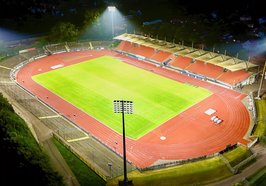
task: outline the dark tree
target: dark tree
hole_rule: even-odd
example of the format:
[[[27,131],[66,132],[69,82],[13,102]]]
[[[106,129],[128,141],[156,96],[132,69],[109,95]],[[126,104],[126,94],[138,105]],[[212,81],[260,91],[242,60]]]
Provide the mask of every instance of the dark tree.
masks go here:
[[[77,30],[76,26],[71,23],[67,22],[61,22],[53,27],[51,31],[50,38],[52,40],[56,42],[74,41],[77,40],[79,33],[78,28]]]

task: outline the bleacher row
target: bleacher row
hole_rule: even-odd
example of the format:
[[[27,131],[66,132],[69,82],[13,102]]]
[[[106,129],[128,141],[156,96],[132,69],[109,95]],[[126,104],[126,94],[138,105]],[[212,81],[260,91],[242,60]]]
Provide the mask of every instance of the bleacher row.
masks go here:
[[[84,41],[80,42],[69,42],[61,43],[46,45],[45,48],[47,50],[54,54],[55,53],[66,52],[75,51],[92,50],[94,49],[95,50],[107,48],[112,44],[112,41]]]
[[[125,53],[130,54],[137,55],[149,61],[153,61],[159,63],[164,63],[164,65],[170,66],[184,72],[188,72],[212,79],[218,81],[220,81],[233,86],[242,81],[248,78],[251,74],[250,72],[243,70],[234,71],[226,70],[219,66],[209,63],[207,63],[201,60],[195,60],[189,57],[188,57],[165,51],[163,51],[150,47],[137,44],[132,42],[126,41],[122,41],[116,48],[116,50]]]
[[[45,51],[42,49],[33,49],[35,50],[31,50],[26,52],[19,53],[19,57],[20,56],[22,60],[27,60],[34,57],[34,58],[45,55]]]

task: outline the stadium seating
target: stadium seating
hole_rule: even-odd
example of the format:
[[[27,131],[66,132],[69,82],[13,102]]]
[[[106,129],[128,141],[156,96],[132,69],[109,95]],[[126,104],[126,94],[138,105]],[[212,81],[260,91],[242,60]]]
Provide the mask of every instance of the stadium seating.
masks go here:
[[[133,43],[133,46],[130,52],[135,54],[143,56],[147,58],[149,58],[154,54],[155,50],[152,48],[140,45],[134,45]]]
[[[152,60],[163,63],[167,60],[167,65],[178,68],[180,70],[184,70],[192,72],[192,73],[201,75],[208,78],[218,80],[225,83],[230,85],[234,85],[244,80],[250,76],[250,73],[243,70],[235,71],[234,72],[230,71],[224,71],[224,68],[216,65],[199,60],[190,58],[190,57],[180,55],[176,56],[174,53],[163,51],[153,48],[141,45],[142,44],[133,43],[126,41],[122,41],[116,48],[116,50],[123,51],[127,53],[139,55]]]
[[[21,56],[21,60],[25,60],[28,59],[35,57],[37,57],[45,54],[45,51],[41,49],[36,49],[34,50],[33,50],[25,52],[18,54]]]
[[[216,66],[212,64],[205,63],[202,61],[196,60],[195,63],[192,64],[186,68],[188,70],[192,72],[194,72],[208,77],[215,78],[216,78],[223,73],[223,68],[218,66]]]
[[[130,52],[133,46],[130,42],[124,41],[122,41],[117,47],[116,49],[121,51]]]
[[[169,52],[162,51],[158,51],[154,53],[155,54],[151,56],[151,59],[155,60],[159,62],[164,62],[170,55],[171,57],[171,53]]]
[[[175,67],[179,67],[178,68],[184,69],[190,65],[192,60],[191,58],[181,56],[177,56],[176,58],[171,61],[173,62],[170,62],[170,66],[171,65]]]
[[[250,76],[250,73],[246,71],[242,70],[238,70],[240,71],[233,71],[235,72],[229,71],[228,71],[222,74],[218,79],[219,80],[226,83],[233,85],[244,80]]]
[[[89,43],[91,42],[68,42],[67,45],[71,51],[75,51],[86,50],[91,49],[90,45]]]
[[[65,43],[57,43],[59,44],[54,44],[46,45],[46,49],[52,53],[54,53],[67,52],[66,45]]]

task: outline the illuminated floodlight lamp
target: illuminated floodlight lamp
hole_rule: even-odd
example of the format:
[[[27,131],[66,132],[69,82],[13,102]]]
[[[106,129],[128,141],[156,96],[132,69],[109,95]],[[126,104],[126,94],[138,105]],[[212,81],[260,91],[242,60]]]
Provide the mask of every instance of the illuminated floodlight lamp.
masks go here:
[[[122,118],[123,136],[123,156],[124,174],[124,178],[123,182],[119,182],[119,185],[127,186],[132,184],[132,181],[129,181],[127,177],[126,157],[126,148],[125,133],[125,129],[124,114],[133,114],[133,101],[118,100],[114,100],[113,103],[114,109],[114,113],[122,113]]]
[[[108,11],[111,12],[111,17],[112,31],[112,37],[114,37],[114,12],[116,11],[116,7],[114,6],[108,6]]]
[[[133,114],[133,101],[117,100],[115,100],[113,101],[114,105],[114,113],[120,113]]]
[[[116,10],[116,7],[114,6],[108,6],[108,11],[111,11],[112,12]]]

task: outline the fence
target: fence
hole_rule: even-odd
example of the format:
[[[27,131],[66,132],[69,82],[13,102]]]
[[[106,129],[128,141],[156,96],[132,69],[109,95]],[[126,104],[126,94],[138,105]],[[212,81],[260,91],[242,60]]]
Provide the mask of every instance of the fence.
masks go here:
[[[251,107],[250,111],[251,110],[253,114],[253,118],[256,119],[257,118],[257,114],[256,107],[255,105],[253,92],[252,91],[249,95],[249,106]]]
[[[237,173],[236,172],[236,171],[231,165],[229,161],[221,154],[219,154],[219,156],[221,159],[226,165],[233,174]]]
[[[256,105],[255,105],[253,92],[252,91],[249,95],[249,110],[251,110],[253,114],[254,125],[251,131],[250,135],[252,136],[255,130],[256,130],[257,124],[257,114]]]
[[[172,161],[165,163],[161,163],[157,165],[150,166],[142,169],[138,169],[141,171],[143,171],[159,169],[170,167],[184,164],[189,163],[190,163],[202,160],[208,159],[216,156],[220,154],[218,153],[213,154],[204,156],[202,156],[198,157],[184,160],[180,160]]]
[[[249,149],[252,147],[259,141],[257,137],[256,139],[249,143],[247,146]]]
[[[86,164],[96,173],[106,181],[109,178],[106,175],[99,171],[99,167],[97,170],[97,167],[95,163],[91,163],[91,161],[89,161],[81,156],[76,152],[75,148],[71,147],[71,145],[66,143],[66,141],[61,136],[56,133],[53,133],[53,136],[59,141],[70,151],[75,155],[82,161]]]
[[[246,165],[257,157],[257,154],[256,153],[250,156],[244,160],[240,162],[240,163],[233,167],[233,168],[237,174],[237,172],[238,172],[240,168]]]

